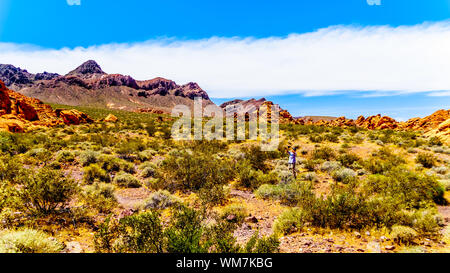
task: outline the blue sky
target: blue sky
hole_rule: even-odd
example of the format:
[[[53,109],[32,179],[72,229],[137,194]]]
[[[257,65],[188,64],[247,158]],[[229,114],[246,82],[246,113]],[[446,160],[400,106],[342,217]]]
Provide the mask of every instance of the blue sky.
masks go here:
[[[0,0],[0,44],[13,45],[14,50],[0,54],[0,63],[9,62],[27,68],[31,71],[48,70],[62,73],[77,65],[84,58],[95,57],[107,72],[129,74],[141,79],[156,76],[163,76],[180,81],[198,81],[219,102],[229,97],[253,97],[264,96],[280,104],[296,115],[343,115],[354,117],[359,113],[367,115],[377,113],[387,114],[402,119],[429,114],[440,108],[448,108],[450,87],[440,73],[447,72],[449,67],[438,60],[447,61],[449,56],[433,48],[421,56],[414,51],[391,64],[377,64],[385,73],[366,79],[351,67],[365,66],[357,61],[368,57],[351,56],[348,67],[342,59],[325,58],[326,52],[341,40],[333,40],[333,31],[327,31],[322,37],[320,30],[336,26],[344,28],[338,34],[350,32],[350,40],[370,36],[365,43],[380,42],[381,46],[401,36],[398,44],[394,43],[381,54],[389,61],[389,54],[401,56],[402,47],[409,48],[405,41],[417,46],[418,51],[422,48],[429,48],[428,44],[418,45],[423,34],[422,24],[447,24],[450,17],[450,0],[381,0],[381,6],[369,6],[366,0],[225,0],[157,0],[141,1],[81,0],[81,6],[69,6],[65,0]],[[212,50],[225,43],[227,55],[237,47],[244,47],[243,52],[259,50],[262,46],[268,50],[260,55],[271,54],[275,46],[279,51],[270,63],[274,72],[257,71],[261,76],[261,85],[248,85],[230,71],[241,66],[234,58],[229,70],[219,69],[226,60],[216,59],[217,67],[201,59],[208,54],[220,54],[220,50]],[[288,77],[278,75],[277,71],[300,70],[307,74],[308,68],[301,67],[299,63],[289,64],[289,59],[280,62],[272,61],[281,56],[280,44],[285,48],[294,49],[309,39],[308,33],[315,33],[316,44],[323,46],[322,50],[293,58],[292,62],[305,61],[304,67],[312,67],[316,64],[325,68],[330,61],[332,69],[323,73],[306,84],[304,79],[290,83]],[[127,59],[135,55],[123,55],[120,66],[110,59],[120,55],[120,45],[146,45],[149,40],[160,47],[145,48],[145,54],[155,51],[158,56],[165,55],[167,62],[149,60],[138,66],[148,72],[134,71],[126,66]],[[162,51],[161,47],[174,47],[174,43],[196,41],[203,41],[212,37],[223,39],[218,42],[206,41],[207,53],[196,55],[199,46],[178,49],[175,54]],[[171,60],[170,56],[192,51],[200,60],[198,66],[210,66],[208,70],[221,70],[214,75],[197,67],[190,72],[185,62],[195,63],[196,59],[181,58]],[[95,52],[76,48],[89,48],[93,46],[113,46],[119,44],[114,54],[99,53],[98,47]],[[44,50],[49,60],[47,64],[36,58],[20,57],[34,50]],[[440,29],[428,38],[446,42],[447,26],[438,25]],[[393,66],[410,74],[399,75],[398,80],[386,78],[392,73],[388,68]],[[260,81],[248,71],[256,69],[249,67],[239,73],[252,82]],[[419,72],[421,66],[426,72],[431,66],[437,70],[420,78],[414,74]],[[338,78],[329,75],[339,70],[338,60],[347,73]],[[390,26],[372,35],[370,31],[365,29],[372,26]],[[249,37],[255,40],[250,50],[241,40]],[[70,50],[72,55],[61,61],[61,55]],[[353,72],[356,83],[359,78],[362,83],[349,84]],[[281,40],[275,45],[271,44],[270,36]],[[405,33],[397,33],[405,26],[412,27]],[[287,39],[290,35],[304,35],[297,39]],[[316,75],[323,71],[319,68],[310,70]],[[309,59],[308,55],[324,59],[319,61]],[[379,35],[388,37],[381,43],[378,39]],[[249,60],[256,63],[259,59],[256,55]],[[134,62],[130,61],[135,67],[139,58],[135,56]],[[264,82],[269,76],[273,77],[273,82]],[[294,79],[296,74],[283,73]],[[349,48],[353,44],[343,44],[343,48]],[[285,83],[277,91],[277,83]],[[164,66],[168,61],[174,69]],[[418,33],[414,39],[408,37],[414,34]],[[407,64],[411,59],[417,63]],[[227,82],[221,82],[221,78],[226,78]],[[329,81],[330,85],[320,84]],[[346,52],[341,48],[338,53]],[[430,56],[435,51],[436,56]]]

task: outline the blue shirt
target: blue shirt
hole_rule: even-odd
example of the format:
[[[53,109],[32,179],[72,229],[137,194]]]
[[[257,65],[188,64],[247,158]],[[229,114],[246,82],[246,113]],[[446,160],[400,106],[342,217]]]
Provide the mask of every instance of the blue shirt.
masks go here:
[[[290,152],[292,151],[288,152],[289,154],[289,162],[287,163],[292,164],[296,163],[296,153],[294,152]]]

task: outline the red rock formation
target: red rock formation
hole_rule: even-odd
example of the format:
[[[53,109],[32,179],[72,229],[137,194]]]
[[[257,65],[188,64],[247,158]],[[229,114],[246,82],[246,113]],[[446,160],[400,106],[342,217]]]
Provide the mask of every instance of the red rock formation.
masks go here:
[[[437,111],[431,115],[424,118],[413,118],[402,124],[402,128],[407,129],[418,130],[422,130],[427,131],[438,128],[440,124],[444,122],[450,118],[450,110],[439,110]]]
[[[78,125],[84,123],[91,123],[94,121],[85,114],[77,110],[65,110],[57,109],[55,111],[58,117],[61,117],[66,125]]]
[[[63,123],[70,124],[76,124],[94,122],[87,115],[75,110],[62,111],[58,112],[62,119],[58,118],[57,113],[48,105],[46,105],[39,100],[32,98],[30,98],[18,93],[7,89],[2,81],[0,81],[0,130],[5,130],[11,132],[19,133],[27,131],[37,126],[52,126]]]
[[[3,115],[7,114],[11,112],[11,102],[9,98],[8,91],[5,86],[5,85],[1,80],[0,83],[0,116]]]

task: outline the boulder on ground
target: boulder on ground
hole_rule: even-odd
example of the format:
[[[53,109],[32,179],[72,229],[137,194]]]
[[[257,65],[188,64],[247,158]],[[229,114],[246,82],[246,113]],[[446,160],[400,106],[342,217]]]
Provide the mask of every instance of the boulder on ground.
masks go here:
[[[78,125],[84,123],[92,123],[93,121],[90,117],[86,115],[86,114],[74,109],[70,110],[65,110],[57,109],[56,112],[57,116],[62,118],[65,124],[68,125]]]
[[[109,114],[104,120],[104,122],[116,123],[118,120],[118,118],[114,115],[113,114]]]

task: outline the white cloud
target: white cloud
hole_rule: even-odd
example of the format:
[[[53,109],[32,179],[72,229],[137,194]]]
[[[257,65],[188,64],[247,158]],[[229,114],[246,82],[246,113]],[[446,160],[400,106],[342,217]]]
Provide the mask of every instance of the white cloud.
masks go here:
[[[66,73],[88,59],[96,59],[106,72],[126,74],[142,80],[160,76],[175,80],[179,83],[193,81],[197,82],[213,97],[220,98],[275,95],[293,93],[300,93],[310,96],[327,94],[352,90],[371,91],[381,94],[393,94],[415,92],[426,92],[447,95],[450,88],[450,21],[392,28],[384,26],[374,27],[336,26],[304,34],[292,34],[287,37],[253,38],[213,38],[201,40],[192,40],[162,39],[132,44],[113,44],[83,48],[51,50],[31,46],[0,43],[0,63],[10,63],[27,69],[32,72],[40,72],[44,71]]]

